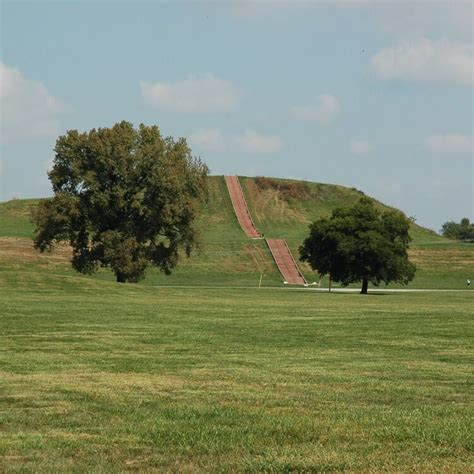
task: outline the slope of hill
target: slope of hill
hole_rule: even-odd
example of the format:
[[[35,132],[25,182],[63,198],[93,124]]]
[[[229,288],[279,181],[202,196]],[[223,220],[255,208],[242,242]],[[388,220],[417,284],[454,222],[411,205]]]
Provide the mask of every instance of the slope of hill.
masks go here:
[[[333,209],[343,206],[349,206],[356,203],[364,193],[354,188],[349,188],[337,185],[290,180],[259,177],[255,178],[245,177],[240,179],[257,228],[268,237],[284,237],[295,256],[299,256],[298,249],[308,232],[308,225],[318,218],[330,214]],[[439,235],[433,231],[412,223],[410,233],[413,240],[411,244],[410,257],[418,269],[416,278],[408,287],[435,288],[462,288],[466,278],[472,275],[474,264],[474,245],[454,242]],[[308,265],[299,263],[308,280],[314,280],[315,276]],[[376,205],[382,209],[390,209],[390,207],[376,201]]]
[[[33,234],[33,226],[31,222],[31,212],[37,205],[39,201],[38,199],[15,199],[9,201],[0,203],[0,237],[5,237],[9,236],[14,237],[22,237],[31,238]]]
[[[298,245],[308,235],[308,225],[319,217],[329,215],[334,208],[354,205],[365,194],[357,189],[336,185],[260,177],[255,178],[243,177],[241,180],[245,194],[255,221],[260,230],[272,237],[277,235],[284,235],[288,241],[297,241]],[[412,224],[411,232],[414,243],[427,242],[433,243],[447,241],[442,237],[428,229]],[[382,209],[389,209],[389,207],[376,201],[377,206]]]
[[[202,243],[201,248],[189,258],[183,258],[171,276],[162,275],[154,269],[150,269],[143,283],[149,285],[198,285],[257,286],[262,273],[264,286],[281,285],[281,277],[264,242],[247,238],[241,229],[234,214],[223,176],[211,176],[209,180],[209,200],[203,208],[198,222]],[[309,223],[337,207],[356,203],[362,192],[341,186],[279,179],[242,177],[241,184],[254,220],[258,228],[268,237],[285,238],[297,260],[299,246],[307,234]],[[73,275],[68,263],[68,249],[64,246],[51,255],[41,255],[32,249],[31,242],[33,227],[30,221],[31,211],[39,200],[14,200],[0,204],[0,269],[4,271],[22,268],[25,272],[46,271],[62,275]],[[411,257],[418,267],[417,277],[410,287],[461,288],[474,267],[474,245],[456,243],[443,238],[432,231],[412,224],[413,243],[410,252]],[[318,276],[306,265],[301,266],[308,281],[318,280]],[[113,280],[113,275],[104,269],[95,278]]]

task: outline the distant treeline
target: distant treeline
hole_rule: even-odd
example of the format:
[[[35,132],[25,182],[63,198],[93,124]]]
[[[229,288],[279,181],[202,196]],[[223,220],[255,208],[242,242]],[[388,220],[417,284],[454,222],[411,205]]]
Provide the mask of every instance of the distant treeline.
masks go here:
[[[443,224],[441,231],[442,235],[448,238],[453,239],[467,241],[474,241],[474,224],[472,224],[468,218],[462,218],[459,224],[453,221],[449,221]]]

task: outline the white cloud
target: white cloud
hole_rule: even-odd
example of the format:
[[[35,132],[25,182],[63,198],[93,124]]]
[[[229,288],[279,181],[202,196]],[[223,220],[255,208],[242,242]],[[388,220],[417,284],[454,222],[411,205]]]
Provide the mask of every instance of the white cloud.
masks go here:
[[[322,125],[327,125],[338,115],[340,107],[338,99],[334,96],[330,94],[322,94],[317,97],[318,105],[300,106],[295,106],[290,108],[290,116],[296,119],[308,121],[315,121]]]
[[[199,130],[189,135],[188,139],[191,145],[199,150],[210,151],[222,151],[231,152],[235,151],[253,154],[270,154],[279,151],[283,146],[283,142],[279,136],[272,134],[265,134],[249,129],[241,133],[224,135],[219,131],[212,128],[207,130]]]
[[[43,84],[27,78],[17,69],[9,67],[0,61],[0,93],[1,127],[2,139],[7,140],[23,139],[29,137],[57,134],[59,129],[59,116],[67,111],[67,107],[50,93]]]
[[[474,48],[472,44],[456,43],[445,40],[433,41],[425,38],[411,43],[406,42],[396,46],[383,49],[372,57],[371,64],[377,76],[383,79],[391,79],[421,82],[425,81],[449,83],[464,84],[469,85],[473,83],[474,58]]]
[[[352,152],[353,153],[357,155],[366,155],[370,153],[373,149],[373,146],[369,141],[365,140],[352,139],[351,141],[350,139],[350,148]]]
[[[241,99],[242,93],[232,82],[221,79],[211,74],[201,76],[191,76],[184,80],[173,83],[166,83],[162,82],[150,83],[142,81],[140,83],[141,92],[144,99],[150,105],[183,113],[199,114],[203,114],[226,111],[235,109]]]
[[[473,153],[474,149],[474,136],[465,135],[458,133],[445,133],[443,134],[434,134],[427,138],[424,145],[433,152],[442,153]]]
[[[246,130],[241,137],[236,138],[238,143],[244,151],[257,154],[268,154],[273,153],[281,149],[283,145],[282,139],[275,135],[267,135],[251,130]]]

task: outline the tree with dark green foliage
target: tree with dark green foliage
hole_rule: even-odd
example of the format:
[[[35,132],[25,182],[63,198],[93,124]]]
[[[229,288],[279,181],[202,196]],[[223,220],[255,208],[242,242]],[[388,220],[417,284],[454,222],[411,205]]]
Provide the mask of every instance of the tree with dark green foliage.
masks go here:
[[[409,221],[401,212],[395,211],[382,212],[375,207],[371,199],[364,197],[353,207],[335,209],[330,217],[321,218],[310,225],[310,234],[304,241],[300,249],[300,259],[307,262],[321,275],[328,274],[333,281],[339,282],[344,286],[354,282],[362,282],[361,293],[366,295],[369,281],[375,285],[393,282],[406,284],[413,279],[416,270],[414,265],[409,261],[407,251],[410,240],[409,231]]]
[[[468,241],[474,240],[474,224],[472,224],[468,218],[462,218],[459,224],[453,221],[449,221],[443,224],[441,231],[442,235],[448,238],[457,240]]]
[[[85,134],[72,129],[57,139],[53,169],[48,173],[55,196],[41,202],[33,216],[36,227],[35,247],[41,251],[51,250],[58,241],[68,241],[73,248],[72,267],[82,273],[91,274],[101,267],[111,268],[118,282],[136,282],[143,278],[148,264],[154,265],[167,274],[177,265],[180,250],[184,249],[188,255],[198,242],[194,223],[199,201],[206,196],[208,167],[198,159],[193,157],[184,139],[163,138],[157,126],[140,125],[136,130],[131,123],[123,121],[110,128],[93,129]]]

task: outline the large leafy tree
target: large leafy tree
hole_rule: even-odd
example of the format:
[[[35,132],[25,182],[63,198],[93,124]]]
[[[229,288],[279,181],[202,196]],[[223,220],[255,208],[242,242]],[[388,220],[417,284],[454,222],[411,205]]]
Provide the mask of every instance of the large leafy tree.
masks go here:
[[[339,282],[344,286],[354,282],[362,282],[361,293],[366,295],[369,281],[377,286],[382,282],[396,282],[406,284],[414,278],[415,267],[408,259],[407,251],[410,240],[409,231],[409,220],[399,211],[379,211],[370,199],[365,197],[352,207],[335,209],[330,217],[321,218],[310,225],[310,234],[304,241],[300,249],[300,259],[309,263],[320,275],[329,274],[332,280]]]
[[[208,168],[199,159],[193,158],[185,140],[162,137],[158,127],[141,125],[136,129],[129,123],[124,121],[109,128],[98,128],[85,133],[72,130],[57,139],[53,169],[48,173],[54,192],[54,197],[41,202],[33,218],[36,225],[35,247],[42,251],[49,250],[59,241],[68,240],[73,249],[72,266],[81,273],[93,273],[100,267],[110,268],[115,274],[118,282],[136,282],[142,278],[148,265],[152,263],[168,275],[177,263],[180,248],[189,254],[198,240],[194,224],[199,200],[205,197]]]

